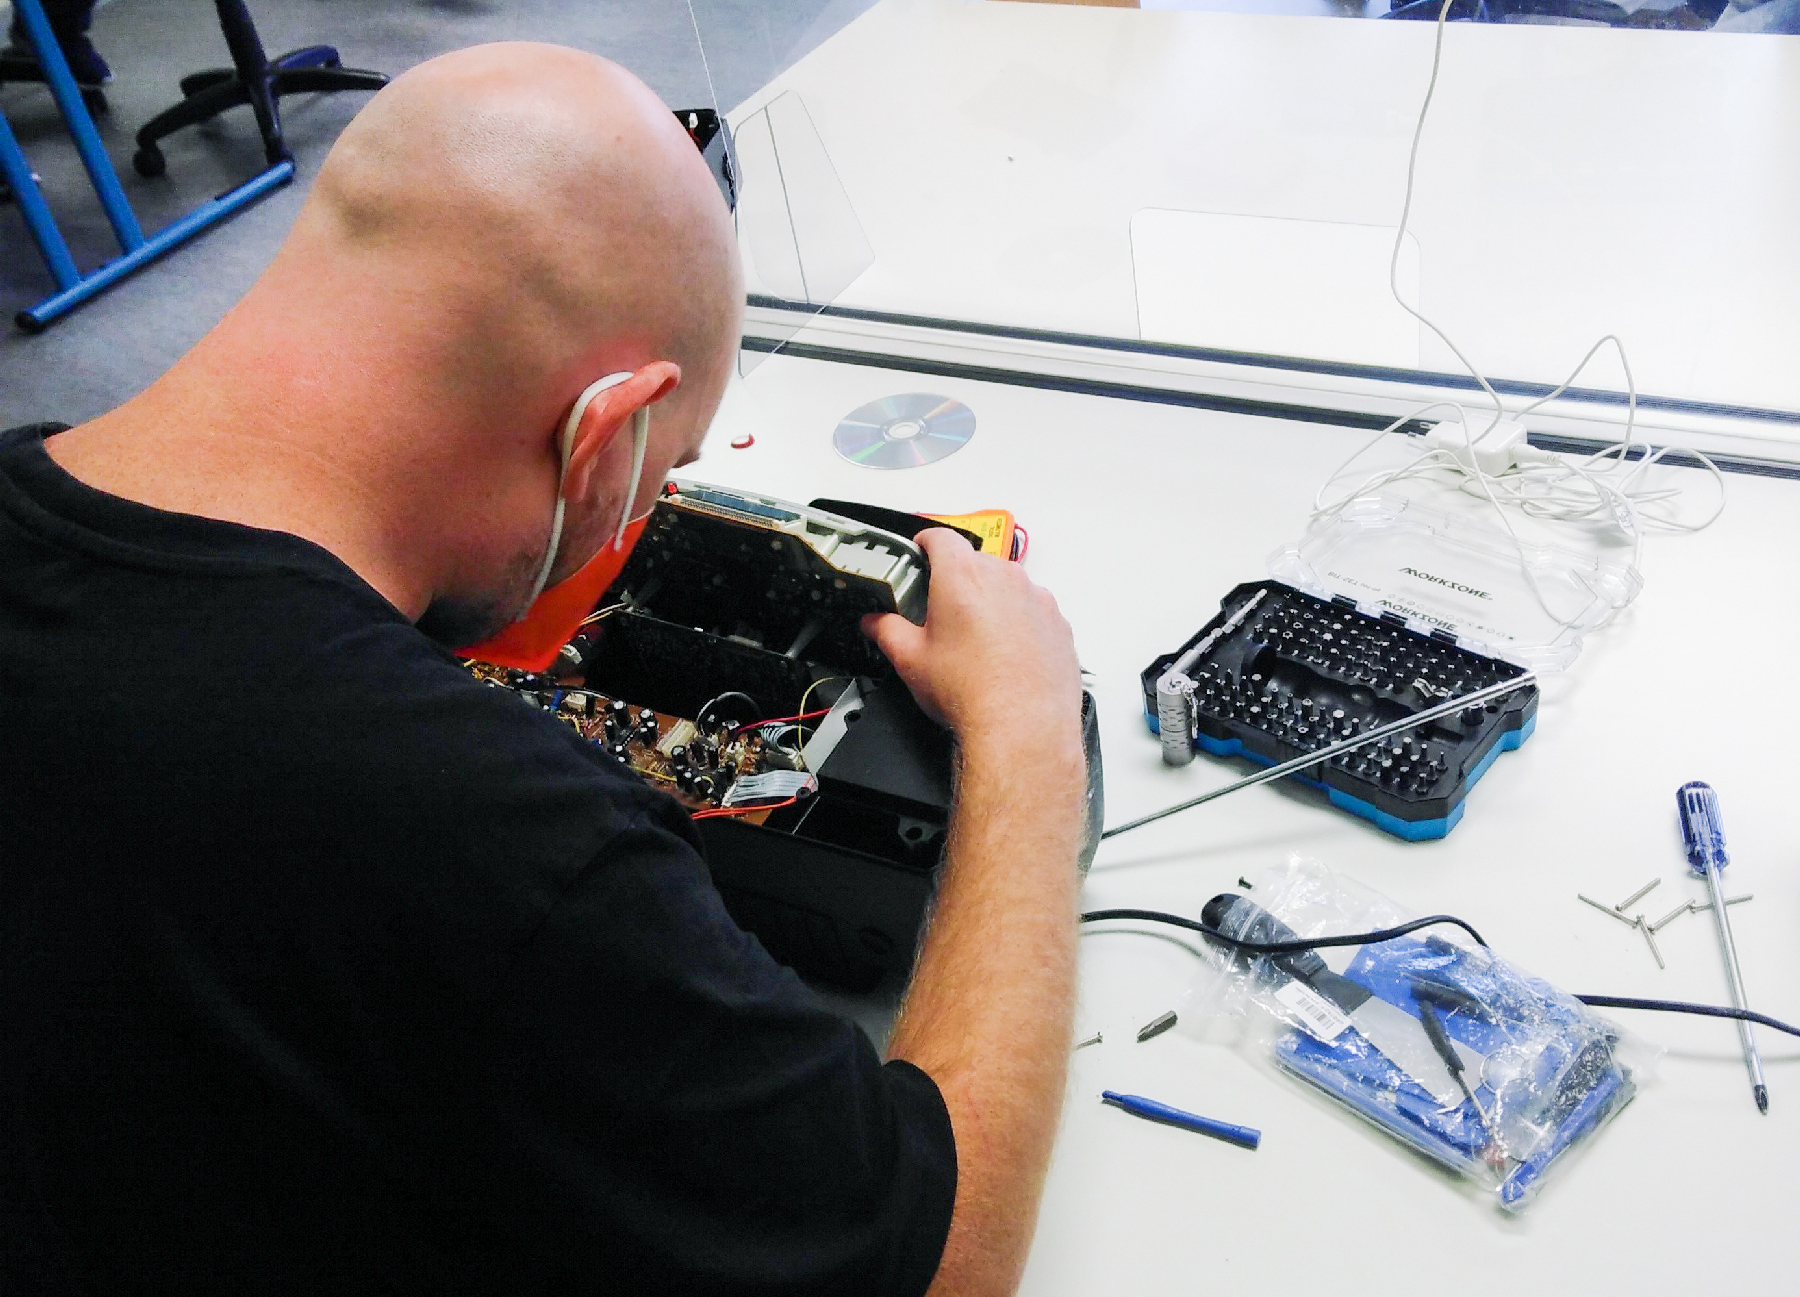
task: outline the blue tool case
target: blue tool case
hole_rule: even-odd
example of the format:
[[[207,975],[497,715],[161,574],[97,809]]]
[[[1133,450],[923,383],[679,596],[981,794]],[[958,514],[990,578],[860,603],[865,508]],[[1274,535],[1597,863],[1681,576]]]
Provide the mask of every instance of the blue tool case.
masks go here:
[[[1273,580],[1239,585],[1223,599],[1220,613],[1176,651],[1157,657],[1141,674],[1148,722],[1157,727],[1156,683],[1169,666],[1262,592],[1263,596],[1243,623],[1219,639],[1187,673],[1193,682],[1194,747],[1216,757],[1242,756],[1265,766],[1283,762],[1443,702],[1451,697],[1524,674],[1523,668],[1460,648],[1454,640],[1416,634],[1399,615],[1368,616],[1347,600],[1332,603]],[[1463,815],[1465,795],[1501,752],[1516,748],[1532,733],[1537,713],[1538,689],[1530,686],[1365,748],[1342,754],[1297,777],[1322,790],[1331,803],[1406,839],[1442,838]]]
[[[1584,635],[1631,601],[1642,584],[1632,567],[1542,546],[1522,546],[1479,519],[1436,512],[1398,495],[1360,498],[1270,558],[1271,579],[1240,584],[1222,599],[1219,612],[1178,648],[1155,658],[1140,674],[1149,728],[1160,734],[1158,685],[1181,684],[1190,750],[1267,765],[1286,762],[1504,681],[1562,669],[1576,658]],[[1319,788],[1330,803],[1409,841],[1444,837],[1463,816],[1466,796],[1501,753],[1520,747],[1536,726],[1539,692],[1535,681],[1487,702],[1329,759],[1293,777]],[[1164,741],[1165,761],[1188,760],[1178,739]]]

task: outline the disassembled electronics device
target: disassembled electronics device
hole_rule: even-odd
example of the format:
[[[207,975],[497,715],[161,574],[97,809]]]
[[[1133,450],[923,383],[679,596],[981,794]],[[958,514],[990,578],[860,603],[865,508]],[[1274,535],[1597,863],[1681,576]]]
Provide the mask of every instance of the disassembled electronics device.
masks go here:
[[[1397,613],[1365,614],[1347,595],[1325,600],[1275,580],[1238,585],[1222,602],[1220,613],[1176,651],[1156,658],[1141,675],[1147,717],[1172,765],[1189,760],[1195,747],[1215,756],[1244,756],[1265,766],[1283,762],[1440,704],[1464,693],[1526,674],[1521,666],[1462,648],[1449,632],[1420,633]],[[1408,840],[1443,837],[1461,818],[1467,793],[1502,751],[1516,748],[1532,733],[1539,699],[1535,684],[1390,739],[1331,758],[1297,777],[1322,789],[1332,803]]]
[[[623,571],[582,630],[544,674],[471,663],[474,674],[550,712],[645,779],[667,790],[694,813],[714,879],[732,915],[776,957],[801,972],[851,987],[870,987],[888,973],[909,968],[946,838],[952,802],[953,738],[925,714],[859,624],[867,613],[894,613],[924,621],[928,565],[910,534],[935,523],[874,509],[884,526],[823,509],[696,483],[670,481]],[[1083,696],[1084,736],[1088,748],[1090,856],[1102,817],[1097,729],[1091,698]]]

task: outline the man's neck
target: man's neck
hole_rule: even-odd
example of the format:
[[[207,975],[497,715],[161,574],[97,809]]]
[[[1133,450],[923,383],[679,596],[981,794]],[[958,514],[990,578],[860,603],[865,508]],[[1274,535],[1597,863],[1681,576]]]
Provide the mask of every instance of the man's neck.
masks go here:
[[[59,467],[88,486],[153,508],[294,534],[334,554],[409,617],[418,615],[429,596],[430,580],[413,571],[389,538],[406,532],[395,524],[404,507],[384,498],[378,475],[339,448],[355,444],[348,431],[331,426],[359,404],[348,399],[335,410],[308,410],[288,391],[260,383],[252,395],[230,371],[244,372],[244,358],[204,343],[142,394],[107,414],[49,439],[46,449]]]

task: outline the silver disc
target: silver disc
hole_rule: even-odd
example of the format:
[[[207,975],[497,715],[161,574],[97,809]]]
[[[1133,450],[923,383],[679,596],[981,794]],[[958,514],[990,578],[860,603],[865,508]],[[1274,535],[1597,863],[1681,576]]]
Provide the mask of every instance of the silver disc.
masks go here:
[[[935,462],[957,451],[972,438],[976,419],[968,407],[950,398],[928,393],[909,393],[882,398],[855,409],[839,423],[833,437],[834,448],[845,458],[864,467],[887,469],[907,468]]]

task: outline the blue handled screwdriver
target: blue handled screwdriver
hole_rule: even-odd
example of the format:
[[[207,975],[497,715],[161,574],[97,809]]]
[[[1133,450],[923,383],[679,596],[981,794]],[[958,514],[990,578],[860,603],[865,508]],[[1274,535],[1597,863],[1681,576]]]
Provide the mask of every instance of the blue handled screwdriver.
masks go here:
[[[1722,871],[1728,862],[1717,796],[1708,784],[1695,780],[1679,787],[1677,797],[1687,858],[1693,871],[1707,880],[1711,899],[1711,906],[1721,945],[1733,1004],[1740,1010],[1748,1009],[1721,881]],[[1758,1110],[1767,1114],[1768,1098],[1759,1054],[1750,1023],[1739,1018],[1737,1027]]]

